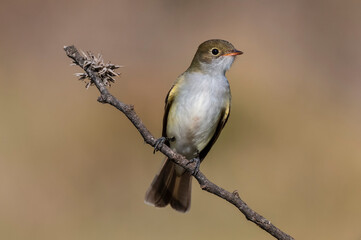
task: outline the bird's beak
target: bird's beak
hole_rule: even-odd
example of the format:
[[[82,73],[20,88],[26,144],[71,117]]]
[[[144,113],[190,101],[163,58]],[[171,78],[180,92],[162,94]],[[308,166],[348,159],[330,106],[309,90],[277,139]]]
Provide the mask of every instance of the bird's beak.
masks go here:
[[[223,55],[224,56],[234,56],[243,54],[243,52],[238,50],[235,50],[231,52]]]

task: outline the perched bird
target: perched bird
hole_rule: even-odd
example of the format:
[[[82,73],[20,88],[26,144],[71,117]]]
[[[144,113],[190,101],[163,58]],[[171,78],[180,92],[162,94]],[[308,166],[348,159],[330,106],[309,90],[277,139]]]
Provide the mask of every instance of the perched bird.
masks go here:
[[[197,173],[200,163],[206,156],[215,142],[226,123],[230,114],[231,98],[229,83],[225,75],[226,71],[230,68],[236,56],[243,53],[235,49],[233,45],[227,41],[218,39],[214,39],[203,42],[198,48],[189,68],[182,74],[177,79],[175,83],[169,91],[165,101],[165,111],[163,121],[163,125],[162,138],[158,139],[155,150],[165,143],[173,150],[196,163],[195,173]],[[155,177],[146,193],[145,200],[146,203],[157,207],[164,207],[169,204],[176,210],[182,212],[186,212],[190,209],[191,195],[191,173],[187,172],[184,168],[174,163],[167,158],[160,171]]]

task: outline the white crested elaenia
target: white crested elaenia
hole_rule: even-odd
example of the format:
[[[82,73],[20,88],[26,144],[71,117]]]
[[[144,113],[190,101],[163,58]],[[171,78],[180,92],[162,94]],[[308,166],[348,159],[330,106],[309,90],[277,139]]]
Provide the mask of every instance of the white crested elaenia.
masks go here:
[[[165,111],[163,121],[163,127],[162,138],[158,140],[160,144],[164,142],[177,153],[183,154],[186,158],[196,162],[198,169],[200,163],[205,157],[217,139],[221,131],[226,123],[230,112],[231,98],[229,83],[225,75],[226,71],[230,68],[236,56],[243,53],[235,49],[232,44],[224,40],[215,39],[206,41],[199,46],[197,51],[189,68],[182,74],[178,78],[166,97]],[[182,212],[188,211],[190,207],[191,195],[191,174],[181,167],[166,159],[160,171],[155,177],[146,194],[145,203],[158,207],[164,207],[169,204],[176,210]]]

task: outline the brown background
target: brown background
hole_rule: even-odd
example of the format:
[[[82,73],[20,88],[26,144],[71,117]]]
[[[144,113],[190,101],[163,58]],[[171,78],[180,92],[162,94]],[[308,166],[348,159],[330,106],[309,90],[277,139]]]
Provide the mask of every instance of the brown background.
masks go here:
[[[247,220],[231,205],[203,191],[194,183],[192,209],[188,214],[180,214],[169,209],[156,209],[143,204],[144,193],[161,164],[162,154],[153,155],[150,147],[144,144],[140,136],[123,115],[114,109],[96,102],[98,94],[95,88],[86,89],[73,75],[80,68],[69,66],[70,61],[63,52],[63,46],[73,44],[82,49],[102,53],[105,59],[124,66],[121,77],[111,89],[112,93],[124,102],[133,104],[146,125],[156,136],[160,136],[164,98],[174,79],[188,67],[198,44],[210,38],[220,38],[228,40],[245,53],[237,59],[228,75],[231,84],[233,100],[231,117],[219,140],[200,168],[213,181],[231,191],[237,189],[243,199],[253,208],[296,239],[361,239],[361,147],[360,75],[361,59],[361,18],[359,1],[250,1],[2,1],[0,9],[0,111],[0,239],[175,239],[274,239]]]

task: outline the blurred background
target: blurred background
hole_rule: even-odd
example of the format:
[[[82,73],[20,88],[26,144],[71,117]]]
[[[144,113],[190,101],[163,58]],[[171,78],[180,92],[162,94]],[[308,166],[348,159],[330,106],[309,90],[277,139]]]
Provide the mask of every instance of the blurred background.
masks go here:
[[[281,229],[297,239],[361,239],[361,145],[361,93],[361,3],[357,1],[290,1],[286,0],[202,1],[40,1],[12,1],[2,0],[0,10],[0,111],[0,239],[186,239],[274,239],[271,236],[246,219],[236,208],[222,200],[201,190],[194,180],[191,212],[184,214],[177,213],[169,208],[157,209],[143,203],[144,194],[161,164],[163,157],[160,153],[153,155],[151,147],[145,144],[137,131],[120,112],[109,106],[97,103],[98,91],[93,87],[86,90],[85,85],[73,75],[81,69],[69,66],[70,62],[63,50],[63,46],[73,44],[80,49],[103,54],[105,60],[122,65],[122,75],[110,89],[113,94],[125,103],[134,104],[136,111],[153,134],[160,137],[164,99],[173,82],[189,65],[198,45],[207,39],[219,38],[228,40],[245,53],[236,60],[227,76],[230,81],[233,97],[231,116],[221,136],[200,168],[211,180],[230,191],[237,190],[246,203]]]

